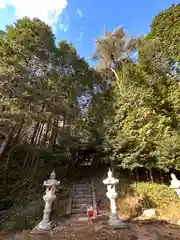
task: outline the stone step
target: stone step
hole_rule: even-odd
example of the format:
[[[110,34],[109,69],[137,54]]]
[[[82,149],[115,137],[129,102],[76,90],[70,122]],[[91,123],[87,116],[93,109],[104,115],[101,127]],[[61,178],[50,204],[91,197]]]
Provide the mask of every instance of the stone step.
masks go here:
[[[84,204],[74,203],[72,205],[72,209],[81,208],[82,208],[82,205]]]
[[[90,187],[77,187],[79,188],[74,188],[74,191],[92,191],[92,188]]]
[[[78,194],[78,196],[76,193],[74,196],[73,194],[73,199],[81,199],[83,196],[83,199],[92,199],[92,194],[81,194],[83,195]]]
[[[89,202],[93,200],[92,195],[88,195],[88,198],[87,196],[83,197],[85,196],[74,196],[74,199],[73,197],[72,202],[77,203],[81,203],[87,201],[85,202]]]
[[[77,192],[72,192],[72,195],[75,196],[81,196],[79,197],[88,196],[92,196],[92,192],[88,191],[84,192],[86,191],[82,192],[81,190],[81,192],[79,191]]]
[[[78,183],[74,184],[75,188],[76,186],[79,187],[92,186],[92,185],[93,184],[89,183],[83,182],[85,183]]]
[[[74,203],[73,201],[72,208],[72,209],[77,208],[83,208],[83,205],[90,204],[88,205],[92,205],[92,201],[87,202],[87,201],[83,203]]]
[[[92,193],[92,189],[75,189],[71,192],[76,193],[80,193],[78,192],[82,193],[80,192],[87,193]]]
[[[74,187],[74,190],[81,190],[92,189],[92,187],[90,186],[81,186],[83,187],[79,186],[78,187]]]
[[[84,187],[86,186],[82,187],[78,186],[80,187],[74,187],[74,190],[87,190],[91,189],[92,191],[92,187],[88,186]]]
[[[73,199],[72,204],[91,204],[92,202],[92,198],[85,199],[83,198],[78,198],[80,199],[77,198],[75,199]]]
[[[91,190],[93,189],[90,187],[79,187],[75,188],[74,186],[74,190],[77,191]]]
[[[88,187],[86,186],[91,187],[93,186],[90,184],[85,184],[87,183],[83,184],[76,184],[73,186],[78,188],[79,187]]]
[[[78,184],[91,184],[91,180],[89,179],[82,179],[84,180],[79,180],[75,183]]]
[[[72,210],[72,214],[86,213],[86,209],[81,208],[83,209],[79,208],[73,208]]]
[[[84,186],[92,186],[92,184],[90,183],[77,183],[73,185],[79,187]]]

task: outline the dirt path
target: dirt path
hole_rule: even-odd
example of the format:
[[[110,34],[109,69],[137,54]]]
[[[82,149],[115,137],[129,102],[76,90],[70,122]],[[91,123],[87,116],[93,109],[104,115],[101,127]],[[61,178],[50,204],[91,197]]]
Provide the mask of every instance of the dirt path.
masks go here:
[[[95,224],[94,226],[88,226],[83,225],[79,226],[68,226],[63,228],[57,232],[53,234],[55,235],[44,238],[44,236],[32,237],[31,235],[30,240],[45,240],[45,239],[52,240],[108,240],[112,240],[110,239],[117,240],[180,240],[180,228],[176,226],[173,227],[168,225],[156,226],[156,224],[152,224],[148,226],[141,226],[137,224],[131,223],[128,229],[114,230],[109,228],[105,226],[104,227],[99,224]],[[0,239],[5,240],[29,240],[28,238],[21,238],[20,235],[14,235],[12,236],[8,236],[0,238]]]
[[[180,240],[180,227],[178,226],[156,221],[157,222],[147,221],[133,221],[129,223],[129,228],[125,229],[114,229],[110,228],[100,220],[98,221],[97,220],[90,226],[87,222],[81,223],[73,222],[73,221],[63,228],[54,234],[52,238],[54,240],[62,239],[67,240],[80,240],[84,239],[89,240],[95,239],[93,240],[110,240],[108,239],[119,240]]]
[[[152,220],[133,220],[128,222],[129,227],[126,229],[114,229],[110,228],[107,224],[108,216],[106,215],[101,215],[96,218],[98,219],[93,220],[92,224],[88,224],[87,216],[77,215],[73,217],[65,219],[58,223],[58,226],[53,229],[52,235],[45,239],[44,236],[31,236],[30,239],[26,237],[26,238],[20,236],[20,234],[12,234],[5,236],[1,236],[0,240],[43,240],[78,240],[112,240],[110,239],[117,240],[180,240],[180,226],[176,225],[170,224],[164,221]]]

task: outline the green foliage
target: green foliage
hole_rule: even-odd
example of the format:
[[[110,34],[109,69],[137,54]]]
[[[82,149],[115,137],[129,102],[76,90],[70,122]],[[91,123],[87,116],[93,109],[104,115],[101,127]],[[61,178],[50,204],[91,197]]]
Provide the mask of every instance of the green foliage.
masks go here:
[[[2,215],[0,226],[0,230],[6,231],[10,231],[14,230],[17,231],[21,231],[24,229],[31,229],[35,226],[37,225],[40,220],[41,216],[41,212],[39,211],[43,211],[43,207],[41,207],[38,212],[23,212],[23,211],[16,213],[13,214],[12,212],[3,216]]]
[[[36,180],[32,179],[32,174],[24,179],[19,179],[21,180],[16,179],[15,183],[7,186],[2,185],[3,193],[2,191],[3,197],[1,194],[1,203],[4,203],[4,207],[8,209],[4,211],[1,216],[1,220],[0,227],[1,230],[10,231],[15,230],[32,229],[40,220],[44,205],[43,201],[37,201],[37,199],[41,199],[43,193],[42,182],[43,179],[42,176],[36,176]],[[13,202],[13,207],[11,206],[8,207],[7,204],[10,200],[12,204]],[[34,201],[35,200],[34,204],[32,206],[28,206],[27,204]]]
[[[175,5],[174,3],[171,7],[163,11],[156,15],[151,25],[151,32],[150,32],[148,37],[154,38],[158,38],[159,39],[161,43],[161,47],[166,56],[170,56],[175,59],[179,59],[180,55],[179,48],[180,50],[180,41],[179,43],[180,30],[179,25],[180,27],[180,4]]]
[[[0,230],[7,231],[17,231],[25,229],[32,229],[39,223],[42,218],[42,215],[44,207],[44,201],[42,200],[43,190],[42,185],[42,181],[47,174],[42,174],[42,170],[40,173],[44,176],[36,176],[36,181],[31,180],[33,178],[25,179],[22,181],[18,181],[12,186],[11,193],[12,200],[14,201],[14,205],[10,208],[3,212],[1,212]],[[61,190],[56,193],[58,200],[64,202],[67,198],[72,187],[72,183],[65,179],[61,183]],[[54,217],[59,214],[64,215],[64,206],[58,205],[58,209],[57,209]]]
[[[137,167],[143,167],[150,169],[153,167],[168,171],[171,169],[179,170],[179,149],[180,147],[178,137],[180,133],[179,128],[180,121],[179,116],[179,99],[180,89],[178,84],[175,80],[175,77],[171,74],[172,66],[168,58],[161,52],[161,41],[154,39],[148,39],[144,38],[139,44],[138,48],[139,54],[139,58],[136,64],[131,61],[124,62],[123,67],[116,70],[117,76],[116,81],[112,82],[109,90],[111,93],[111,102],[109,103],[110,113],[105,129],[105,142],[108,149],[110,160],[116,163],[119,167],[128,168],[132,170]]]
[[[50,27],[39,19],[22,18],[18,20],[13,24],[6,27],[6,30],[0,32],[0,131],[3,137],[0,144],[0,155],[1,159],[0,168],[0,179],[2,187],[0,193],[0,210],[4,210],[8,208],[13,204],[18,205],[25,205],[30,201],[38,199],[40,194],[42,198],[42,183],[53,169],[62,168],[64,177],[70,167],[74,165],[77,160],[78,152],[85,145],[87,149],[91,145],[101,150],[99,133],[93,124],[98,122],[95,116],[90,128],[88,122],[88,114],[84,114],[84,118],[82,118],[84,108],[86,108],[92,103],[89,101],[82,107],[81,100],[88,95],[94,106],[98,105],[94,92],[94,86],[102,90],[104,84],[102,78],[94,69],[90,68],[87,62],[79,56],[74,46],[66,41],[60,41],[57,47],[55,43],[55,38]],[[31,227],[35,224],[36,218],[32,214],[21,212],[17,214],[11,214],[4,219],[1,227],[5,229],[9,228],[22,228]]]
[[[66,139],[70,142],[69,138],[73,137],[74,131],[77,127],[76,122],[80,118],[81,110],[78,99],[88,92],[93,92],[93,83],[101,84],[101,78],[96,75],[94,70],[89,68],[85,60],[79,57],[73,45],[64,41],[60,41],[58,48],[55,45],[55,38],[50,28],[43,22],[38,19],[31,20],[26,17],[15,22],[13,25],[7,26],[6,31],[1,35],[0,44],[0,63],[1,83],[0,88],[1,100],[0,104],[1,114],[2,128],[6,130],[6,126],[12,126],[19,135],[20,143],[26,143],[25,150],[32,154],[31,150],[34,146],[34,153],[45,151],[45,147],[55,148],[58,143],[61,133],[63,137],[67,135]]]
[[[176,205],[178,209],[176,209],[176,212],[179,208],[180,200],[176,193],[175,193],[174,189],[170,189],[168,185],[163,184],[144,182],[138,182],[138,183],[131,185],[130,188],[132,188],[137,194],[142,196],[147,197],[147,201],[151,202],[152,204],[156,205],[157,208],[162,210],[163,209],[167,208],[172,203]],[[145,206],[148,207],[154,207],[152,206]]]

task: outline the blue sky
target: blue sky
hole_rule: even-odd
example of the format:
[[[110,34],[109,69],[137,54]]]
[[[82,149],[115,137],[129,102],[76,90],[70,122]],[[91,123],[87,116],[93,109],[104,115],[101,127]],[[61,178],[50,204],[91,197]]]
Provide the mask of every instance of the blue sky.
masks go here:
[[[79,54],[88,60],[88,59],[94,48],[94,39],[103,34],[104,27],[105,25],[107,29],[112,30],[119,25],[123,25],[125,30],[127,30],[129,34],[137,36],[148,32],[149,28],[154,16],[160,11],[166,9],[174,3],[179,3],[180,1],[174,0],[123,0],[56,0],[47,1],[40,0],[0,0],[0,28],[4,29],[6,24],[11,24],[17,18],[25,16],[34,17],[38,17],[51,25],[58,41],[65,39],[72,42],[76,47]]]

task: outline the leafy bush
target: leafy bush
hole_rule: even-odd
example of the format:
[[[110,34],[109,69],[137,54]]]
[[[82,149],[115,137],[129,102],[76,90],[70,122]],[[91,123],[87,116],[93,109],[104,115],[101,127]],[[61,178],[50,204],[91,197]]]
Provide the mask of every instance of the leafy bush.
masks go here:
[[[158,209],[163,209],[167,207],[171,204],[176,205],[180,210],[180,199],[175,192],[175,190],[164,184],[145,182],[138,182],[140,183],[132,184],[130,187],[130,189],[134,189],[134,190],[138,195],[142,195],[146,196],[148,200],[155,204]]]
[[[175,190],[164,184],[148,182],[139,182],[131,184],[126,179],[121,177],[121,182],[117,185],[117,190],[119,193],[119,198],[117,204],[119,211],[120,215],[124,214],[125,216],[134,217],[138,217],[142,215],[143,209],[156,208],[158,213],[159,218],[165,219],[176,222],[179,217],[180,207],[180,199],[175,192]]]
[[[23,212],[15,213],[12,212],[1,217],[0,230],[7,230],[5,231],[11,230],[15,230],[32,229],[39,221],[41,216],[40,212],[38,215],[37,212],[25,212],[21,211]]]

